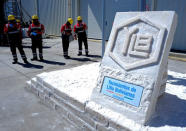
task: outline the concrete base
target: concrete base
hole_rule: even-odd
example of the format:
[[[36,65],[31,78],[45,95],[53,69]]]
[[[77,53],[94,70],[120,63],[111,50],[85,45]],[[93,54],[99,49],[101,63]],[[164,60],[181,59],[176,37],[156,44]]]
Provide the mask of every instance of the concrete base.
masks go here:
[[[94,102],[90,101],[90,97],[93,89],[96,85],[98,75],[99,71],[99,62],[94,64],[86,65],[64,70],[47,73],[43,73],[38,75],[30,81],[27,82],[26,88],[40,98],[43,103],[61,113],[66,118],[74,123],[78,127],[81,129],[90,130],[134,130],[134,128],[131,129],[133,123],[139,130],[140,125],[137,126],[134,122],[124,117],[124,115],[115,112],[99,105]],[[131,125],[128,127],[124,124]]]
[[[85,65],[81,66],[70,69],[55,71],[47,73],[43,73],[38,75],[30,81],[27,82],[26,90],[27,89],[32,92],[38,96],[44,104],[52,108],[61,114],[70,121],[75,124],[75,126],[82,130],[136,130],[145,129],[145,126],[136,123],[132,120],[126,118],[124,114],[121,114],[115,111],[98,104],[90,100],[91,94],[96,85],[97,80],[99,72],[99,63],[93,63],[95,64]]]

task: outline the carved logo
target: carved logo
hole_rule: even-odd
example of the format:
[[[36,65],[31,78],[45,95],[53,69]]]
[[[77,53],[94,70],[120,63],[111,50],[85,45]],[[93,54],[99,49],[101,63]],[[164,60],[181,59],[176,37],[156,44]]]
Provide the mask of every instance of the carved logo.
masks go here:
[[[129,70],[157,62],[158,60],[162,45],[163,45],[163,40],[165,33],[165,28],[157,24],[150,21],[143,17],[137,16],[123,23],[117,27],[113,29],[111,41],[111,46],[109,54],[109,56],[123,68],[126,70]]]

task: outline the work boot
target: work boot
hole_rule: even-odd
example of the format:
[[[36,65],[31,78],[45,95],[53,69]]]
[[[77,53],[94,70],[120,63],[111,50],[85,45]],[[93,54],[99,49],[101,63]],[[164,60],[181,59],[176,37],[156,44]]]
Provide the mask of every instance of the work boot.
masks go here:
[[[82,52],[80,52],[76,55],[81,56],[82,54]]]
[[[40,61],[44,61],[43,57],[40,57]]]
[[[89,56],[88,53],[89,52],[86,52],[86,56]]]
[[[36,57],[34,57],[30,60],[33,61],[38,60],[38,58]]]
[[[63,57],[66,59],[70,59],[70,56],[66,55]]]
[[[43,57],[42,53],[39,53],[40,62],[41,61],[45,60],[43,58]]]
[[[19,61],[15,60],[11,63],[13,64],[17,64],[18,62]]]
[[[28,59],[23,59],[24,63],[26,64],[30,63],[26,60]]]

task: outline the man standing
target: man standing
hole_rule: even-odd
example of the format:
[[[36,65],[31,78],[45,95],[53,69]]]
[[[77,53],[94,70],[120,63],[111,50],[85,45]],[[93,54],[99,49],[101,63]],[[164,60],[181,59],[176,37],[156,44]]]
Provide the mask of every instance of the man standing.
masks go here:
[[[32,25],[31,23],[28,29],[28,33],[27,31],[29,37],[31,38],[32,42],[32,48],[33,58],[31,59],[32,61],[37,60],[38,60],[37,55],[36,49],[38,46],[39,50],[39,55],[40,61],[43,61],[43,52],[42,39],[42,35],[44,32],[44,25],[39,23],[38,17],[37,15],[33,15],[32,18]]]
[[[82,41],[84,43],[85,49],[85,53],[87,57],[88,55],[88,49],[87,36],[86,32],[87,28],[87,26],[83,21],[82,23],[82,18],[83,17],[79,16],[77,18],[77,23],[74,27],[74,31],[75,35],[74,36],[76,40],[78,35],[78,43],[79,47],[78,56],[82,55]]]
[[[65,23],[67,24],[63,24],[61,28],[62,40],[62,44],[64,57],[65,59],[69,59],[70,57],[68,55],[69,42],[69,38],[71,34],[72,36],[72,31],[71,26],[73,22],[73,19],[72,18],[68,18],[67,22]]]
[[[19,19],[16,19],[18,29],[21,30],[21,23]],[[22,30],[20,33],[20,42],[22,45]]]
[[[24,62],[25,63],[27,64],[28,63],[27,59],[25,55],[25,53],[23,49],[23,46],[22,46],[20,34],[21,34],[21,27],[17,25],[14,15],[9,15],[8,18],[8,25],[7,23],[4,27],[4,33],[7,34],[8,38],[8,43],[9,43],[13,58],[13,60],[12,64],[16,64],[18,61],[17,55],[16,52],[16,47],[17,47],[19,51]]]

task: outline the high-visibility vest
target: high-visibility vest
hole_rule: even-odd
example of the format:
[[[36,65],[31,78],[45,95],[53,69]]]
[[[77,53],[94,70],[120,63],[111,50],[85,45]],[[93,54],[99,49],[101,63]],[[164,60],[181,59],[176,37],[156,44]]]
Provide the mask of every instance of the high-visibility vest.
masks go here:
[[[65,24],[63,25],[64,27],[64,29],[62,33],[63,34],[65,35],[71,33],[72,31],[71,27],[69,27]]]
[[[42,28],[40,23],[39,26],[37,26],[32,23],[31,26],[31,32],[34,32],[41,35],[42,33]]]
[[[83,23],[79,23],[81,24],[77,23],[75,26],[75,33],[79,34],[84,33],[86,33],[85,28],[85,24]]]
[[[20,31],[16,24],[12,24],[8,23],[7,25],[6,23],[6,28],[9,30],[7,32],[9,35],[18,34],[20,33]]]

